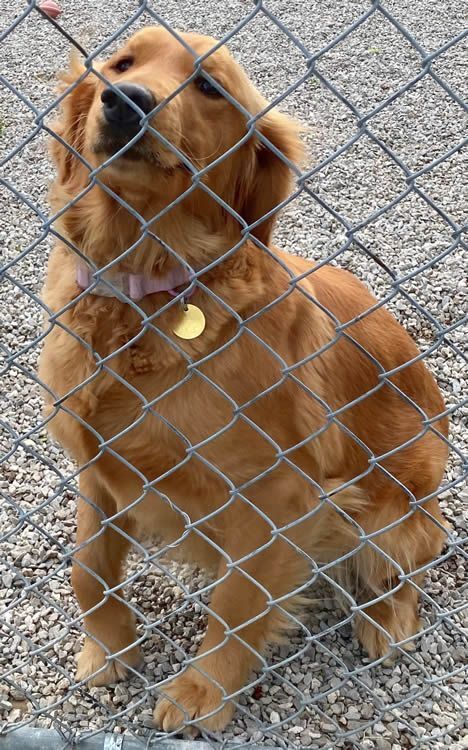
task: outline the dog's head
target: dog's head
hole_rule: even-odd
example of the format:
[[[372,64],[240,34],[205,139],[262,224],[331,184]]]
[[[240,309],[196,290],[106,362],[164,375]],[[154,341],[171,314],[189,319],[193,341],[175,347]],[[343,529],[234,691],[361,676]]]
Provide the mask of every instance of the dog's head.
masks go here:
[[[88,72],[75,61],[64,78],[65,85],[75,84],[64,99],[62,119],[55,127],[58,134],[94,168],[103,167],[98,176],[125,198],[139,191],[149,203],[153,195],[160,206],[163,199],[168,203],[190,187],[192,176],[186,160],[197,170],[206,169],[202,181],[249,224],[272,211],[286,198],[291,188],[291,170],[274,149],[293,163],[302,159],[303,148],[297,124],[273,109],[255,121],[256,134],[249,120],[265,110],[267,103],[223,45],[210,54],[216,43],[214,39],[196,34],[181,34],[189,49],[163,28],[150,27],[138,32],[106,62],[95,67],[99,74]],[[81,189],[89,171],[74,153],[55,140],[51,148],[58,168],[58,189],[67,200]],[[223,216],[226,223],[234,221],[239,232],[240,226],[212,197],[198,187],[186,196],[192,214]],[[274,218],[271,214],[252,231],[265,245],[270,241]],[[194,53],[204,57],[196,74]],[[274,145],[272,150],[264,143],[258,133]],[[239,108],[228,97],[239,103]]]

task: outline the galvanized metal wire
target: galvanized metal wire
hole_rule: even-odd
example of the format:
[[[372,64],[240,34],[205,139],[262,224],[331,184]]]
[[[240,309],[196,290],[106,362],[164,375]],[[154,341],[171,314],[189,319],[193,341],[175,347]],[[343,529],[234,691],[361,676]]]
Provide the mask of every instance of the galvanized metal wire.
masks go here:
[[[202,62],[220,46],[226,44],[257,16],[265,16],[303,56],[303,68],[297,71],[297,79],[280,93],[264,111],[253,117],[236,100],[205,72],[203,73],[245,117],[245,134],[232,150],[239,148],[253,133],[282,160],[288,163],[296,178],[295,190],[275,211],[285,207],[302,195],[308,197],[331,215],[343,229],[345,240],[341,247],[317,264],[316,268],[333,261],[352,246],[373,263],[377,263],[388,277],[389,292],[371,308],[343,325],[312,296],[302,284],[305,275],[296,276],[285,267],[290,277],[289,287],[283,298],[296,290],[309,299],[311,305],[319,305],[332,321],[337,333],[330,346],[341,337],[350,342],[372,361],[379,373],[379,382],[374,391],[362,394],[357,400],[335,409],[322,402],[327,414],[327,425],[334,424],[356,442],[368,454],[368,467],[365,474],[377,468],[399,484],[408,497],[408,514],[385,528],[389,530],[417,512],[432,518],[425,508],[425,503],[429,498],[418,499],[382,465],[383,460],[406,446],[401,446],[383,455],[375,455],[346,427],[341,418],[344,412],[383,386],[393,389],[407,403],[421,414],[421,432],[413,440],[428,432],[434,433],[458,456],[462,472],[453,479],[445,482],[440,491],[447,491],[460,485],[467,477],[466,459],[456,445],[439,432],[432,419],[428,419],[417,404],[398,388],[391,378],[400,370],[409,366],[410,362],[388,371],[353,338],[353,325],[372,313],[375,309],[390,302],[398,295],[422,317],[428,322],[436,333],[434,343],[419,356],[426,357],[443,345],[450,348],[457,357],[464,357],[463,353],[449,334],[464,323],[462,319],[449,326],[444,325],[404,286],[409,280],[438,263],[443,263],[445,258],[461,247],[466,248],[462,226],[423,188],[418,180],[466,146],[466,139],[419,170],[412,170],[397,153],[374,132],[373,121],[378,114],[424,78],[430,78],[455,103],[466,111],[466,106],[456,91],[436,72],[433,63],[451,47],[457,45],[466,35],[466,31],[448,41],[435,51],[427,52],[380,0],[369,2],[368,9],[318,51],[312,52],[262,0],[246,5],[245,14],[241,21],[225,35],[213,49],[201,56],[188,47],[187,43],[167,22],[151,0],[141,0],[133,16],[117,28],[111,29],[105,41],[94,49],[88,51],[66,30],[59,20],[53,20],[45,15],[34,0],[30,0],[25,4],[24,11],[0,35],[0,42],[4,40],[32,14],[42,13],[45,23],[52,24],[54,33],[62,34],[83,56],[86,70],[80,78],[43,109],[35,105],[4,75],[0,75],[0,83],[33,114],[35,125],[20,142],[11,144],[11,149],[0,164],[1,168],[21,153],[37,135],[44,131],[64,145],[83,163],[84,159],[47,124],[47,116],[88,75],[105,80],[94,64],[97,58],[105,54],[109,47],[125,33],[136,19],[144,18],[145,22],[162,25],[193,55],[193,74],[170,95],[175,98],[202,70]],[[184,524],[184,535],[173,544],[180,545],[190,532],[214,545],[201,528],[207,517],[195,522],[157,488],[160,481],[174,473],[190,458],[195,457],[224,482],[230,497],[228,503],[240,500],[253,508],[247,489],[259,476],[241,486],[235,486],[229,478],[202,454],[201,449],[239,420],[246,423],[273,446],[277,460],[261,476],[269,474],[281,463],[300,473],[303,479],[319,491],[321,506],[328,505],[338,513],[343,514],[333,498],[336,493],[359,480],[363,475],[356,477],[328,494],[313,478],[308,476],[295,464],[292,456],[298,445],[283,449],[246,414],[246,409],[253,403],[289,380],[308,393],[311,398],[318,399],[317,395],[307,389],[295,372],[306,361],[310,361],[321,354],[322,350],[311,354],[306,360],[288,366],[274,349],[251,330],[249,324],[281,300],[276,300],[247,319],[243,319],[222,300],[216,296],[204,282],[204,274],[236,252],[246,237],[253,242],[275,262],[281,262],[254,234],[255,229],[265,216],[250,225],[206,185],[203,179],[207,172],[225,160],[230,152],[223,154],[204,169],[198,169],[183,152],[170,143],[150,122],[156,112],[168,103],[164,100],[147,116],[141,110],[141,129],[148,131],[167,148],[171,149],[191,174],[191,185],[176,201],[181,201],[194,190],[203,190],[237,220],[242,228],[241,240],[224,255],[205,268],[197,269],[190,267],[178,253],[178,248],[168,246],[154,229],[159,219],[174,207],[174,203],[170,203],[148,222],[130,205],[99,179],[104,166],[94,169],[89,164],[89,181],[85,189],[72,200],[77,203],[96,183],[140,224],[140,238],[120,256],[101,268],[92,267],[93,284],[108,283],[108,273],[148,237],[162,244],[168,253],[179,260],[192,275],[192,286],[202,290],[232,315],[237,324],[237,331],[233,339],[219,350],[200,360],[194,360],[158,327],[158,318],[169,308],[180,303],[183,293],[173,299],[155,315],[147,316],[135,301],[121,293],[127,304],[131,306],[141,319],[141,330],[138,335],[107,356],[102,357],[96,352],[91,352],[97,365],[94,373],[86,380],[78,384],[59,400],[52,394],[56,409],[71,414],[76,421],[93,433],[99,444],[99,455],[78,470],[64,472],[63,467],[48,456],[46,448],[39,452],[32,440],[47,426],[47,420],[38,420],[33,429],[24,433],[17,432],[13,426],[2,420],[2,426],[9,438],[10,449],[0,455],[0,466],[21,448],[46,466],[56,476],[56,482],[44,500],[35,506],[33,511],[26,509],[2,485],[1,494],[2,502],[10,507],[17,522],[10,528],[0,530],[0,542],[5,543],[23,527],[28,524],[41,533],[58,555],[59,563],[52,573],[68,575],[71,562],[79,548],[63,545],[41,524],[41,514],[46,513],[51,504],[67,493],[91,503],[81,495],[76,482],[80,473],[93,464],[105,451],[139,476],[143,487],[142,493],[130,507],[141,502],[146,493],[153,493],[180,513]],[[235,696],[238,711],[247,715],[259,734],[255,740],[260,743],[267,738],[271,744],[283,747],[292,747],[290,736],[285,733],[285,726],[304,714],[324,719],[334,727],[334,739],[324,746],[331,748],[362,748],[370,746],[362,744],[367,734],[385,713],[392,712],[413,738],[412,747],[426,748],[438,738],[414,734],[414,728],[405,713],[408,704],[415,698],[414,694],[405,696],[389,705],[375,691],[366,677],[373,665],[366,661],[352,664],[346,663],[329,649],[323,639],[324,635],[352,621],[359,614],[369,620],[366,610],[370,604],[361,605],[355,601],[352,594],[331,575],[331,568],[356,553],[365,544],[380,555],[385,556],[376,539],[382,530],[372,534],[367,534],[359,527],[360,546],[331,563],[318,564],[297,546],[296,552],[306,557],[311,569],[311,577],[307,585],[319,581],[326,583],[350,605],[349,615],[334,626],[318,633],[285,609],[283,600],[274,598],[265,590],[269,606],[283,612],[301,632],[304,643],[303,649],[273,662],[262,655],[260,669],[241,693]],[[19,731],[35,724],[43,715],[49,717],[65,747],[79,740],[104,737],[106,731],[126,730],[141,747],[154,747],[162,738],[157,730],[135,726],[131,719],[131,712],[147,701],[149,695],[153,696],[163,689],[170,676],[158,680],[135,669],[129,669],[140,681],[140,688],[131,705],[118,710],[102,701],[98,693],[90,693],[82,682],[78,683],[67,667],[51,656],[51,650],[69,634],[83,629],[82,615],[73,616],[64,604],[49,595],[48,584],[52,575],[33,577],[24,574],[21,567],[7,563],[20,585],[17,596],[0,611],[0,625],[6,647],[13,650],[22,641],[26,649],[24,663],[33,664],[38,658],[46,663],[68,686],[65,692],[44,707],[35,693],[33,679],[27,688],[18,684],[16,667],[5,671],[0,676],[0,680],[20,692],[31,707],[28,713],[0,727],[11,742],[16,737],[27,737]],[[114,445],[122,435],[150,413],[157,419],[164,419],[158,412],[158,402],[193,377],[198,377],[219,393],[220,387],[208,377],[201,367],[208,359],[217,356],[241,335],[249,336],[279,362],[282,379],[247,403],[239,404],[222,391],[232,410],[232,421],[195,446],[171,424],[164,420],[165,426],[175,431],[186,446],[186,457],[163,476],[152,482],[115,449]],[[130,391],[140,399],[141,415],[137,421],[107,441],[67,405],[67,400],[102,373],[111,372],[114,378],[120,378],[112,368],[113,358],[131,346],[150,330],[160,337],[186,361],[186,377],[150,403],[129,382],[120,379]],[[420,59],[420,71],[369,111],[360,111],[321,70],[320,61],[338,44],[347,38],[374,15],[380,15],[409,43]],[[313,77],[352,114],[356,127],[350,138],[328,157],[304,171],[287,159],[257,128],[258,119],[272,107],[279,105],[305,81]],[[312,186],[312,178],[341,157],[364,135],[400,170],[406,186],[389,201],[360,221],[353,223],[330,205]],[[367,246],[361,235],[363,229],[410,196],[415,195],[443,220],[451,232],[451,245],[410,273],[401,274],[386,264],[372,248]],[[306,695],[280,670],[291,661],[298,658],[313,646],[329,654],[340,667],[343,683],[349,682],[363,690],[375,706],[376,714],[357,728],[343,729],[338,720],[326,710],[324,700],[338,688],[333,685]],[[59,239],[67,244],[83,262],[90,264],[80,248],[72,246],[56,229],[56,223],[61,214],[69,208],[69,204],[56,214],[47,214],[29,198],[7,177],[0,177],[0,183],[16,199],[26,205],[39,221],[41,228],[33,242],[21,248],[16,257],[0,266],[0,279],[16,286],[26,305],[32,303],[42,308],[47,319],[46,327],[24,346],[13,350],[0,341],[5,371],[16,368],[26,373],[29,380],[43,386],[35,372],[24,365],[23,356],[30,348],[39,348],[53,326],[64,326],[60,319],[64,310],[53,314],[37,296],[14,276],[15,265],[38,247],[46,238]],[[208,595],[219,581],[209,583],[193,592],[178,575],[177,570],[164,563],[164,549],[152,550],[126,533],[118,524],[128,507],[109,518],[102,517],[102,526],[96,537],[109,527],[128,540],[133,550],[139,553],[139,565],[117,586],[110,590],[105,581],[101,581],[106,596],[118,599],[123,588],[140,580],[149,569],[156,569],[165,577],[178,585],[182,592],[181,603],[171,610],[170,615],[185,615],[196,602],[201,611],[210,612]],[[44,645],[39,645],[12,624],[9,615],[13,608],[21,608],[23,598],[32,593],[58,613],[63,624],[62,632]],[[256,717],[242,701],[242,693],[259,686],[266,677],[278,676],[294,698],[294,706],[286,720],[280,717],[266,725]],[[82,730],[63,719],[64,706],[70,694],[86,694],[106,720],[99,729]],[[165,626],[170,617],[164,613],[155,619],[150,619],[133,601],[126,601],[127,605],[133,612],[139,625],[139,643],[156,636],[174,652],[180,651],[180,647]],[[396,561],[388,559],[399,572],[397,588],[409,581],[434,612],[435,620],[424,632],[430,632],[441,620],[449,624],[453,631],[465,637],[453,611],[444,611],[432,597],[416,584],[410,575],[403,570]],[[466,665],[456,665],[442,677],[430,673],[424,664],[402,648],[421,634],[407,639],[396,647],[423,675],[423,684],[428,685],[438,684],[442,693],[445,689],[445,682],[465,669]],[[442,566],[455,554],[464,555],[464,540],[446,529],[447,543],[443,553],[438,559],[424,566],[419,572],[425,572],[435,566]],[[264,549],[279,539],[292,544],[286,533],[287,529],[277,527],[260,509],[254,508],[271,527],[271,537]],[[180,655],[182,664],[197,666],[197,657],[185,652]],[[130,147],[140,136],[141,131],[122,150],[107,160],[106,167]],[[216,736],[204,731],[204,739],[211,744],[224,742],[222,735]],[[219,553],[225,557],[229,569],[238,567],[246,559],[233,561],[219,548]],[[461,726],[465,719],[465,708],[461,696],[458,706]],[[68,334],[90,351],[90,345],[69,329]],[[80,299],[91,292],[87,288],[64,309],[71,308]],[[228,628],[227,635],[242,640],[241,634]],[[375,597],[372,604],[389,596],[388,592]],[[460,405],[446,409],[449,415]],[[124,654],[112,654],[117,661]],[[309,436],[308,441],[318,436],[319,432]],[[243,575],[254,580],[243,569]],[[225,509],[223,505],[213,516]],[[251,740],[237,746],[251,744]],[[444,729],[439,736],[443,741]],[[348,515],[347,520],[356,525]],[[306,589],[304,585],[297,593]]]

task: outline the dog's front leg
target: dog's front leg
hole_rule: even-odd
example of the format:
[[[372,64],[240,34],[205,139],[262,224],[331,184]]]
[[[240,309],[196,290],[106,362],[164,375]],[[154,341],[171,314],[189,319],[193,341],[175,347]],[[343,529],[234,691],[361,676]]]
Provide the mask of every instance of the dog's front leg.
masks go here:
[[[129,544],[125,537],[116,530],[105,524],[105,519],[116,513],[116,506],[111,496],[99,483],[92,469],[87,469],[80,477],[80,498],[78,503],[77,550],[73,555],[72,584],[84,616],[85,643],[78,659],[77,680],[87,679],[92,685],[102,685],[116,682],[126,677],[127,665],[136,666],[140,663],[139,648],[131,645],[136,641],[134,617],[126,603],[121,588],[111,595],[105,592],[119,584]],[[114,521],[112,525],[127,532],[131,529],[125,518]],[[114,658],[124,648],[125,652]]]
[[[275,540],[262,534],[262,538],[251,539],[247,546],[244,540],[224,546],[234,564],[223,562],[219,567],[218,580],[210,606],[207,633],[197,656],[180,675],[165,686],[155,711],[155,720],[158,726],[166,731],[173,731],[193,720],[200,726],[213,731],[223,729],[231,718],[235,707],[231,697],[243,688],[252,670],[258,665],[266,643],[277,637],[288,617],[279,609],[291,606],[295,587],[307,578],[308,565],[305,559],[286,542],[279,538]],[[289,594],[291,598],[281,602],[280,608],[274,604],[275,600]],[[254,551],[269,541],[271,545],[259,553]],[[247,529],[244,537],[250,537]]]

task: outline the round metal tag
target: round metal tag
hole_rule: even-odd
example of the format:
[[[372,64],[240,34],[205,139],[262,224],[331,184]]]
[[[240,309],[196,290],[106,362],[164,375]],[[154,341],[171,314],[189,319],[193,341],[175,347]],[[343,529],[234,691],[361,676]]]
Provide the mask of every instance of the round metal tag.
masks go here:
[[[201,309],[191,304],[187,304],[178,323],[173,329],[173,333],[180,338],[185,339],[193,339],[199,336],[204,331],[206,323],[205,317]]]

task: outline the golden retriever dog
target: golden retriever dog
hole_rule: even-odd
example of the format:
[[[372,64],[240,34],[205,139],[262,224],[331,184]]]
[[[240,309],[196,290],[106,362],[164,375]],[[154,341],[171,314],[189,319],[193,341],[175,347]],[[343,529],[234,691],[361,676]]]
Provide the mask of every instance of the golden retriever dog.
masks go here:
[[[156,725],[169,732],[191,723],[209,730],[221,730],[233,716],[234,703],[269,644],[278,639],[301,602],[313,566],[324,566],[326,575],[348,589],[358,636],[366,652],[375,660],[408,645],[418,629],[418,595],[426,565],[439,554],[446,534],[436,495],[446,461],[444,404],[436,384],[406,331],[349,272],[283,253],[271,244],[276,210],[293,189],[290,165],[304,158],[299,125],[268,106],[223,45],[208,55],[216,40],[192,33],[182,35],[185,45],[162,28],[144,28],[90,75],[75,61],[63,80],[67,93],[51,147],[58,173],[50,197],[61,237],[51,255],[43,297],[54,318],[39,362],[50,431],[80,467],[77,541],[71,580],[83,614],[86,638],[78,663],[78,679],[101,685],[121,680],[141,663],[135,619],[122,590],[130,539],[151,533],[176,556],[214,572],[207,631],[196,658],[163,685],[155,713]],[[205,58],[196,69],[192,51]]]

